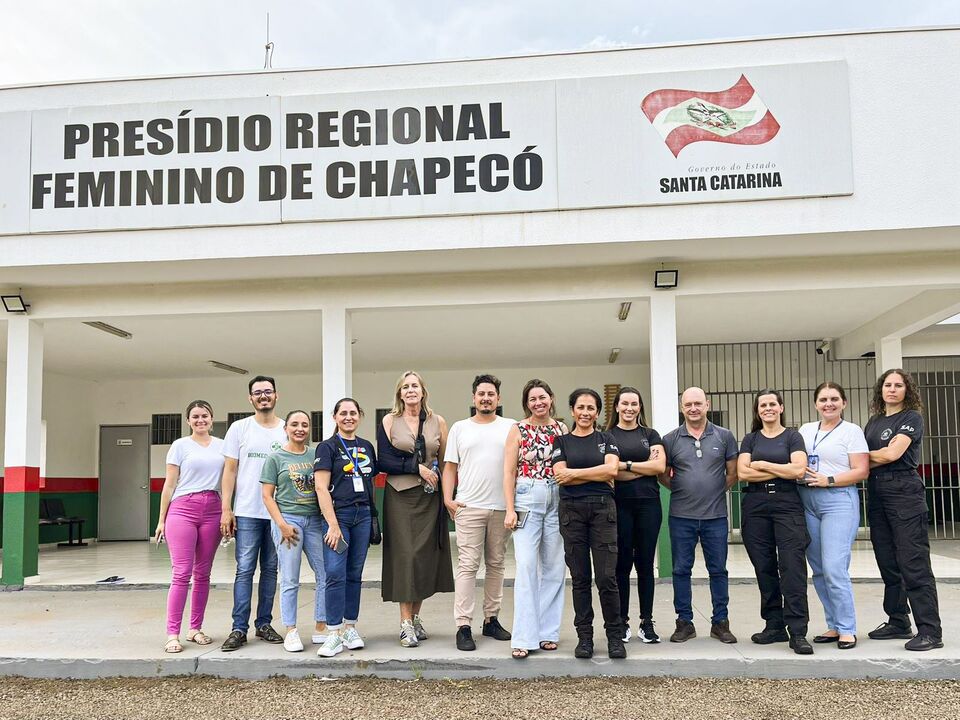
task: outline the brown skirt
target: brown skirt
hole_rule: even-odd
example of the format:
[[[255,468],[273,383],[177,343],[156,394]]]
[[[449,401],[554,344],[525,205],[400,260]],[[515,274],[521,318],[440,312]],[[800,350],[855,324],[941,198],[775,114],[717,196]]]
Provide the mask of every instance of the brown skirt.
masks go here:
[[[420,486],[397,492],[388,482],[385,488],[383,516],[382,596],[385,601],[398,602],[415,602],[428,598],[438,592],[453,592],[454,588],[449,532],[447,528],[447,514],[443,506],[441,492],[425,493]]]

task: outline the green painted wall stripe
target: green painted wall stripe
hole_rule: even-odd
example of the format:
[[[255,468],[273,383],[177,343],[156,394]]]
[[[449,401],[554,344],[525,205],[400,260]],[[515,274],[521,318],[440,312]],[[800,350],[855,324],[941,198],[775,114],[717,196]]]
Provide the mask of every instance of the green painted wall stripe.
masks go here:
[[[0,582],[5,585],[22,585],[25,578],[38,574],[38,544],[39,494],[35,492],[28,493],[4,493],[2,515],[5,521],[2,530],[3,545],[6,549],[3,558],[2,576]]]

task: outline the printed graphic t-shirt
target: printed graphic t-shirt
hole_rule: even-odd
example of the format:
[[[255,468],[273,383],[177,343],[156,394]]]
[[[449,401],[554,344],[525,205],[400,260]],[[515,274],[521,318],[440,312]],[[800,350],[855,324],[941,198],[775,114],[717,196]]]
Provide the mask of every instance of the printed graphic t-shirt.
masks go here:
[[[320,511],[316,495],[313,470],[314,454],[308,446],[303,454],[295,454],[282,449],[268,456],[263,467],[260,483],[276,485],[275,499],[282,513],[307,516],[318,515]]]
[[[254,415],[235,422],[231,425],[226,434],[222,451],[224,456],[238,460],[238,469],[235,492],[234,511],[236,516],[266,519],[270,517],[262,501],[260,480],[265,460],[272,453],[280,450],[286,439],[283,420],[273,428],[263,428],[257,423]]]
[[[377,472],[377,459],[372,443],[362,438],[346,440],[336,435],[317,445],[313,469],[330,472],[330,484],[329,488],[335,509],[369,504],[367,490],[372,490],[373,479]],[[353,481],[355,467],[363,479],[363,490],[356,490]]]
[[[901,434],[910,438],[911,443],[904,454],[896,461],[874,468],[870,474],[878,474],[916,470],[919,464],[921,452],[921,444],[924,428],[922,416],[914,410],[904,410],[889,416],[874,416],[868,422],[864,431],[869,451],[877,450],[887,447],[896,435]]]

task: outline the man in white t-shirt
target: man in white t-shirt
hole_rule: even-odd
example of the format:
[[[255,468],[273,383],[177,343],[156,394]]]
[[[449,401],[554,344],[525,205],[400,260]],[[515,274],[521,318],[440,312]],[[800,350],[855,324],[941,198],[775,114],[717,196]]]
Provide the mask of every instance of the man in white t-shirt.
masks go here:
[[[222,503],[221,532],[225,537],[236,536],[236,573],[233,591],[232,630],[220,649],[226,652],[237,650],[246,643],[251,610],[253,577],[259,559],[260,567],[257,614],[254,624],[257,638],[279,645],[284,639],[272,627],[272,612],[277,585],[278,559],[271,533],[270,517],[262,501],[260,477],[264,463],[268,455],[279,450],[286,439],[283,420],[276,416],[275,409],[278,397],[274,378],[266,376],[256,376],[248,383],[249,400],[255,410],[254,415],[235,422],[229,428],[224,439],[222,452],[225,458],[222,480]]]
[[[511,639],[511,634],[501,626],[497,618],[502,603],[505,549],[508,533],[504,526],[505,510],[503,483],[504,449],[508,432],[516,421],[498,416],[500,380],[491,375],[478,375],[473,382],[473,403],[476,413],[470,418],[456,422],[451,428],[447,439],[442,480],[445,506],[454,520],[457,537],[458,559],[455,583],[455,603],[454,614],[457,627],[456,643],[459,650],[474,650],[476,646],[472,636],[471,623],[475,605],[475,585],[482,553],[485,567],[483,635],[506,641]]]

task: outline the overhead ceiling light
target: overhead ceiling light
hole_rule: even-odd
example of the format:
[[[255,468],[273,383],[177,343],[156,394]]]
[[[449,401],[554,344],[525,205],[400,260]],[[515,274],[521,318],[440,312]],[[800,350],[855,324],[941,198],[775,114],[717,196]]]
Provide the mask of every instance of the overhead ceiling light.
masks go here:
[[[618,347],[610,348],[610,353],[608,357],[608,364],[614,364],[617,360],[622,349]]]
[[[654,285],[656,289],[675,289],[678,285],[679,270],[655,270],[655,281]]]
[[[11,313],[25,314],[29,308],[31,306],[25,302],[21,294],[13,295],[2,295],[2,302],[6,312]]]
[[[129,332],[103,322],[95,321],[90,322],[84,322],[83,324],[113,335],[126,340],[132,339],[133,335]]]
[[[213,360],[207,360],[208,364],[218,369],[242,375],[247,375],[250,371],[239,367]]]
[[[630,310],[632,306],[632,302],[627,301],[621,303],[618,315],[618,320],[622,322],[626,320],[629,314]]]

